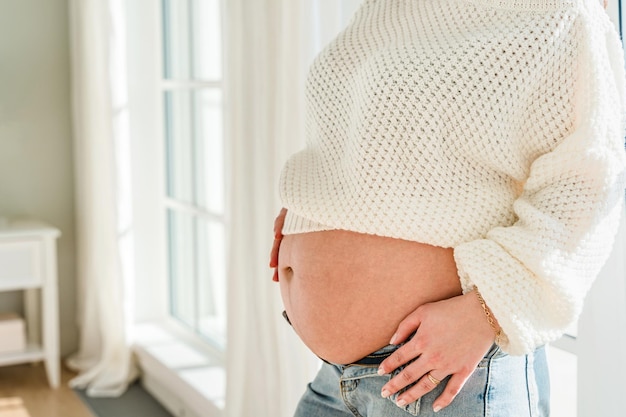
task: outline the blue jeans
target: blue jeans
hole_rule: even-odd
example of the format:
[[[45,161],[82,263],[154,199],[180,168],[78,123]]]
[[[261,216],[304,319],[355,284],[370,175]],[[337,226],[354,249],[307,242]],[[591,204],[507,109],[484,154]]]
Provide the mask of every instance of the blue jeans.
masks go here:
[[[549,380],[545,349],[541,348],[532,354],[524,356],[509,356],[494,345],[468,380],[459,394],[449,406],[435,414],[432,409],[434,400],[441,394],[446,384],[447,378],[434,390],[413,403],[401,408],[395,405],[396,394],[389,398],[382,398],[380,393],[383,385],[402,369],[397,369],[393,375],[377,376],[377,365],[368,366],[356,365],[339,365],[324,363],[314,381],[310,383],[297,408],[295,417],[406,417],[410,416],[437,417],[549,417]],[[390,345],[374,353],[383,354],[398,348]]]

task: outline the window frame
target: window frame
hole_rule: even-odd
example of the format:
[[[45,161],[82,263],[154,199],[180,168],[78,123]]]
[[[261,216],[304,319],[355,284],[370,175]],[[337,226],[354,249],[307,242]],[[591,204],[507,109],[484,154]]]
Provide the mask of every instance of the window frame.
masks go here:
[[[168,272],[167,207],[188,207],[169,198],[166,187],[166,158],[165,139],[164,92],[174,89],[203,88],[221,86],[224,82],[172,80],[165,79],[163,72],[163,29],[162,2],[150,0],[137,0],[127,4],[127,27],[134,32],[128,38],[129,110],[131,122],[132,188],[132,197],[134,232],[134,280],[132,302],[135,323],[155,323],[178,339],[220,362],[225,364],[225,351],[216,344],[192,331],[170,315],[170,293]],[[150,291],[151,297],[144,297],[146,289]]]
[[[208,243],[216,236],[210,236],[211,225],[223,229],[222,244],[226,244],[228,238],[225,165],[226,155],[224,129],[224,93],[223,52],[224,38],[222,17],[218,16],[220,37],[216,44],[220,44],[219,63],[222,69],[213,74],[215,78],[205,79],[196,74],[195,43],[197,16],[192,13],[196,5],[195,0],[161,0],[161,69],[160,89],[162,96],[162,126],[165,133],[163,142],[165,160],[164,199],[167,223],[166,233],[168,268],[168,315],[197,336],[211,344],[213,349],[224,351],[226,347],[226,311],[222,308],[222,327],[214,334],[203,328],[203,299],[212,295],[202,293],[207,287],[220,288],[225,291],[226,275],[216,276],[208,275],[209,282],[205,282],[202,272],[213,273],[208,256],[201,256],[204,232]],[[200,194],[206,173],[198,162],[198,147],[201,142],[213,139],[200,136],[197,130],[201,115],[197,106],[203,95],[217,92],[220,98],[221,134],[220,138],[222,182],[221,186],[222,212],[214,211],[215,207],[203,206]],[[181,254],[191,257],[185,276],[176,276],[179,271],[175,262],[180,254],[175,242],[183,225],[189,226],[189,235],[184,234],[183,238],[187,238],[191,249]],[[171,145],[183,138],[183,152],[188,151],[189,155],[182,155],[187,164],[179,164],[181,155],[176,154],[177,147]],[[188,191],[191,195],[178,195],[176,185],[182,185],[182,189]],[[211,5],[223,10],[222,0],[214,0]],[[181,102],[187,111],[179,112]],[[184,148],[185,141],[189,141],[189,150]],[[178,290],[182,290],[182,298],[178,298]],[[191,317],[184,317],[186,309]],[[186,173],[180,170],[181,166],[186,168]]]
[[[167,263],[165,171],[164,102],[161,86],[163,82],[162,17],[160,0],[135,0],[126,4],[126,31],[133,34],[127,37],[127,53],[131,150],[133,230],[134,251],[133,256],[133,282],[129,284],[131,306],[127,309],[134,315],[131,331],[133,348],[142,371],[141,384],[174,415],[184,415],[192,417],[215,417],[224,415],[226,362],[224,351],[216,348],[169,316]],[[197,364],[180,369],[158,354],[159,348],[173,352],[195,352],[194,356],[201,358]],[[194,373],[193,379],[187,378],[186,372]]]

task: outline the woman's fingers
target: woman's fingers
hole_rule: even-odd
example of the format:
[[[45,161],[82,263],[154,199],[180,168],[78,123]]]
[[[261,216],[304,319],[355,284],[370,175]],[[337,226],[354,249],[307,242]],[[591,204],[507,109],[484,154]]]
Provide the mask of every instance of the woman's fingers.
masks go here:
[[[270,262],[269,267],[274,268],[278,266],[278,261],[279,249],[281,241],[283,237],[282,230],[284,223],[285,217],[288,209],[283,208],[280,212],[276,218],[274,222],[274,240],[270,256]]]
[[[270,260],[269,264],[270,268],[274,268],[273,278],[271,279],[275,282],[279,281],[277,266],[278,268],[279,251],[281,242],[283,237],[282,230],[284,223],[285,217],[287,213],[287,209],[282,208],[274,222],[274,240],[272,248],[270,255]]]
[[[398,396],[396,403],[401,406],[412,403],[436,388],[444,380],[446,376],[438,375],[436,371],[431,371],[422,375],[414,385]],[[440,404],[436,404],[435,408]],[[444,407],[440,407],[438,411]]]
[[[459,393],[465,384],[472,374],[472,372],[467,373],[458,373],[453,375],[446,384],[446,386],[442,394],[434,401],[433,406],[434,411],[437,412],[446,407],[449,406]]]
[[[391,338],[389,344],[397,345],[406,341],[411,335],[415,333],[420,324],[420,315],[423,309],[418,308],[404,319],[400,322],[394,334]]]
[[[436,388],[441,383],[446,384],[444,391],[433,403],[433,410],[437,412],[450,405],[459,393],[471,375],[471,373],[457,373],[451,376],[448,381],[444,381],[446,377],[438,374],[438,371],[434,370],[424,374],[414,385],[398,396],[396,401],[399,406],[403,406],[412,403]]]
[[[270,256],[270,262],[269,264],[270,268],[276,268],[278,265],[278,261],[279,249],[282,238],[275,238],[273,244],[273,245]]]
[[[384,375],[390,373],[401,366],[405,365],[414,360],[422,353],[417,339],[413,339],[400,347],[381,363],[378,370],[378,375]]]
[[[399,367],[408,363],[416,358],[421,352],[421,346],[419,345],[421,338],[414,338],[399,348],[380,364],[378,374],[382,375],[390,373]],[[399,344],[404,342],[413,334],[417,331],[421,321],[420,316],[422,309],[418,308],[400,323],[395,333],[390,340],[390,344]]]
[[[286,208],[282,208],[275,220],[274,225],[274,234],[275,238],[280,239],[282,238],[282,229],[284,225],[284,221],[287,213],[287,209]]]
[[[433,370],[427,371],[433,366],[430,361],[419,358],[400,372],[386,384],[382,387],[381,395],[386,398],[393,394],[402,390],[406,389],[403,393],[399,395],[396,401],[398,406],[402,406],[412,403],[433,390],[441,383],[445,383],[446,387],[442,393],[435,401],[432,408],[436,412],[450,405],[459,393],[473,372],[473,368],[452,374],[449,380],[445,381],[448,376],[445,371]]]
[[[383,397],[387,397],[395,393],[420,380],[427,372],[428,362],[424,360],[416,360],[401,371],[396,375],[387,383],[382,387],[381,394]],[[400,361],[405,362],[407,357],[411,357],[413,359],[420,354],[414,355],[414,351],[406,351],[407,353],[401,353],[401,355],[396,358],[392,359],[392,361]],[[435,387],[429,387],[431,388],[424,392],[426,392]]]
[[[395,393],[418,380],[428,370],[423,367],[428,365],[425,360],[415,360],[423,353],[420,338],[414,337],[394,352],[380,364],[378,371],[379,375],[388,374],[400,367],[406,365],[408,365],[383,387],[381,394],[384,398]],[[416,332],[420,322],[418,310],[405,318],[399,325],[398,329],[392,339],[393,345],[407,339],[410,335]]]
[[[456,396],[492,344],[494,339],[493,330],[485,319],[483,309],[472,292],[464,295],[433,303],[423,305],[398,325],[397,339],[408,338],[411,332],[417,330],[413,337],[385,360],[379,366],[379,374],[387,374],[400,366],[405,365],[400,371],[383,386],[381,394],[389,396],[399,392],[397,403],[403,405],[413,402],[435,388],[441,380],[449,376],[445,389],[439,398],[434,402],[434,407],[441,409],[449,405]]]

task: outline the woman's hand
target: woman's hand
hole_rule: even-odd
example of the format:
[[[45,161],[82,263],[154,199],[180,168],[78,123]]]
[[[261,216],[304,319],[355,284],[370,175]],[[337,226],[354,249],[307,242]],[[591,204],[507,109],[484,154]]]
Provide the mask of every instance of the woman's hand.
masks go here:
[[[484,309],[478,299],[476,292],[472,291],[464,295],[438,302],[426,304],[418,308],[401,322],[390,343],[397,344],[407,340],[412,333],[417,332],[412,338],[380,364],[379,375],[388,374],[402,365],[409,364],[383,387],[381,395],[387,397],[415,382],[418,382],[398,397],[397,404],[403,406],[413,402],[435,388],[439,382],[450,376],[444,391],[435,401],[433,407],[436,412],[448,406],[458,394],[481,360],[491,347],[495,339],[495,332],[486,318]]]
[[[282,208],[280,212],[276,218],[274,224],[274,240],[273,245],[270,256],[270,262],[269,264],[270,268],[274,268],[273,281],[277,282],[279,281],[278,274],[278,262],[279,250],[281,242],[283,237],[282,230],[287,212],[287,208]]]

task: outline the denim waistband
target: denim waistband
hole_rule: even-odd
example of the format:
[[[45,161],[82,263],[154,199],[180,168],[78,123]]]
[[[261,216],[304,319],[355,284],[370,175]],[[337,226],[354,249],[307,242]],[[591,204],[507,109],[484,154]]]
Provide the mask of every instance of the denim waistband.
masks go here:
[[[379,351],[375,352],[364,357],[356,361],[349,364],[348,365],[368,366],[373,365],[379,365],[388,357],[393,353],[394,353],[396,349],[390,351],[378,353]]]
[[[344,365],[345,366],[355,365],[364,366],[377,366],[394,353],[399,348],[413,338],[415,334],[414,332],[405,342],[397,345],[388,345],[375,352],[372,353],[350,364]],[[490,361],[493,358],[505,355],[496,343],[494,343],[484,357],[481,363]]]

